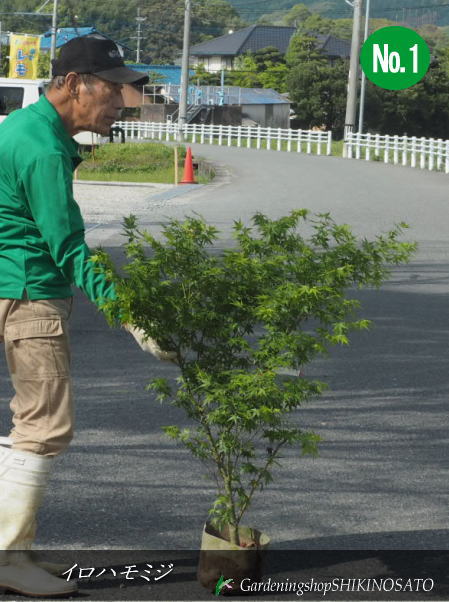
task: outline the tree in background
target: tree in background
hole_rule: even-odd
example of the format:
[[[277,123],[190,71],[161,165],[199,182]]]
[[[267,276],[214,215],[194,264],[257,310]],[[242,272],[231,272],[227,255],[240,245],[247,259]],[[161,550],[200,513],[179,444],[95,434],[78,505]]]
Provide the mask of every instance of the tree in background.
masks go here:
[[[10,47],[9,45],[7,46],[3,46],[2,49],[2,54],[0,66],[0,76],[3,77],[7,77],[9,73],[9,57]]]
[[[287,92],[286,81],[288,70],[284,55],[274,47],[268,47],[258,51],[246,53],[236,59],[234,70],[224,70],[224,82],[225,86],[238,86],[248,88],[271,88],[281,93]],[[190,80],[192,84],[203,85],[210,85],[219,86],[221,83],[221,72],[213,73],[208,73],[203,65],[198,65]]]
[[[449,33],[447,28],[438,27],[433,25],[425,25],[416,30],[424,38],[428,45],[432,54],[436,54],[440,55],[446,51],[449,47]]]
[[[422,80],[410,88],[398,91],[391,91],[382,89],[368,82],[365,113],[365,122],[367,131],[374,133],[397,135],[420,136],[449,139],[449,76],[442,60],[436,57],[427,74]]]
[[[190,78],[190,83],[194,85],[215,86],[219,86],[221,82],[221,73],[217,72],[211,73],[206,70],[203,64],[200,64],[196,66],[194,74]],[[229,85],[229,74],[230,72],[226,70],[225,73],[225,81],[226,85]]]
[[[261,87],[260,75],[259,71],[260,67],[254,58],[254,53],[250,52],[236,58],[233,71],[229,73],[233,85],[248,88],[253,88]]]
[[[290,69],[305,63],[317,61],[325,62],[326,58],[323,54],[322,50],[318,47],[317,38],[310,34],[297,33],[291,38],[289,46],[286,53],[286,62]]]
[[[229,78],[233,85],[244,87],[251,87],[272,88],[280,92],[286,92],[286,79],[288,71],[285,57],[279,50],[274,47],[268,47],[254,52],[249,52],[236,60],[235,69],[229,73]]]
[[[141,46],[143,62],[163,62],[171,63],[180,55],[182,48],[184,13],[185,0],[154,0],[143,3],[139,0],[128,0],[124,3],[116,0],[59,0],[58,11],[58,27],[70,27],[95,26],[98,31],[131,48],[135,48],[136,22],[137,8],[141,5],[141,16],[147,18],[142,27],[143,38]],[[224,34],[231,28],[238,28],[246,26],[235,9],[225,0],[195,0],[192,13],[192,44]],[[50,29],[51,21],[48,17],[25,17],[17,15],[2,15],[2,30],[7,31],[34,33],[43,33]],[[1,4],[2,12],[35,11],[39,3],[34,0],[2,0]],[[127,51],[125,57],[134,60],[136,56],[134,51]]]
[[[293,6],[283,18],[283,24],[287,26],[292,26],[297,27],[311,16],[312,12],[303,4],[297,4]]]
[[[343,131],[345,111],[347,74],[348,66],[346,61],[337,60],[331,65],[328,60],[317,46],[316,38],[298,33],[292,39],[287,54],[287,63],[289,70],[287,77],[287,86],[296,116],[296,126],[305,129],[309,129],[315,126],[332,129],[337,137]]]
[[[38,70],[37,74],[38,78],[42,78],[44,79],[49,78],[50,68],[50,52],[40,52],[38,60]]]
[[[430,23],[434,22],[438,25],[444,26],[449,24],[449,5],[442,0],[429,0],[425,2],[415,2],[400,0],[377,0],[372,3],[373,15],[386,15],[398,22],[414,27],[419,23]],[[299,0],[229,0],[240,12],[241,16],[254,23],[262,17],[271,23],[275,20],[279,23]],[[325,17],[335,19],[342,16],[351,17],[351,9],[341,0],[300,0],[310,10],[316,11]]]
[[[143,25],[145,36],[142,45],[142,57],[145,62],[172,63],[179,58],[182,48],[185,0],[154,0],[141,7],[141,16],[147,18]],[[226,33],[230,29],[238,29],[245,25],[234,8],[224,0],[196,0],[192,8],[191,41],[192,45],[211,38],[217,37]]]

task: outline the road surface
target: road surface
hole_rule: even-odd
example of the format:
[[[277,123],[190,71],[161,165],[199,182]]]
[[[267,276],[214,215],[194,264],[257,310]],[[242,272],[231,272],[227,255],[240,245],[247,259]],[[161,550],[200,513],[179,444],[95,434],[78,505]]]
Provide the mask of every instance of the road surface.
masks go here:
[[[390,281],[379,291],[371,290],[356,293],[363,303],[362,315],[374,321],[372,332],[355,334],[350,347],[335,349],[330,358],[316,361],[306,369],[306,375],[328,382],[331,390],[299,412],[304,428],[316,430],[324,439],[319,459],[301,458],[292,450],[287,452],[273,483],[255,502],[245,521],[269,533],[276,548],[345,549],[394,549],[449,548],[449,535],[447,523],[448,493],[449,290],[448,273],[449,177],[442,174],[361,161],[263,151],[194,145],[194,153],[219,164],[219,179],[210,186],[184,188],[177,197],[171,188],[119,187],[76,184],[76,196],[84,212],[90,246],[101,244],[118,259],[122,242],[120,222],[123,215],[137,213],[142,225],[156,233],[169,217],[181,218],[196,210],[223,231],[222,247],[230,243],[233,219],[248,220],[258,210],[276,218],[298,207],[331,212],[336,220],[351,224],[360,235],[371,236],[403,219],[412,226],[407,237],[421,244],[412,264],[395,270]],[[212,484],[203,478],[201,467],[162,433],[160,426],[184,422],[182,414],[175,408],[160,405],[144,387],[156,375],[176,378],[176,367],[163,365],[142,353],[127,333],[109,329],[104,319],[79,292],[72,319],[73,372],[77,402],[77,432],[69,451],[59,459],[40,517],[37,544],[46,549],[184,549],[198,548],[201,529],[214,494]],[[0,369],[1,435],[6,431],[9,418],[7,404],[11,391],[4,360]]]

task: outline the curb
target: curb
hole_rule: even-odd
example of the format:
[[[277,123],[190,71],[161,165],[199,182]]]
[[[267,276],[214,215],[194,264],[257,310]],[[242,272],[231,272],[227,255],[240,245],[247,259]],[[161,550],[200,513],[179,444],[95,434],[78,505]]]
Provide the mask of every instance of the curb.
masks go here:
[[[173,184],[156,183],[146,182],[133,182],[111,181],[99,181],[95,180],[91,181],[87,180],[74,180],[73,183],[78,185],[79,184],[84,185],[113,186],[137,187],[152,188],[171,189],[177,187]]]

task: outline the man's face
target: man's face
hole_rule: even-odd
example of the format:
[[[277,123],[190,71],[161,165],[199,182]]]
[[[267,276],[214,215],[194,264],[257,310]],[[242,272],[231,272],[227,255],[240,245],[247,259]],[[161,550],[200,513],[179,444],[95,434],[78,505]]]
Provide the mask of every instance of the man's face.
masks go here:
[[[108,135],[111,125],[120,118],[120,112],[125,107],[122,94],[123,85],[106,81],[91,75],[86,83],[80,79],[77,102],[75,106],[76,115],[75,116],[76,125],[82,130],[90,131],[104,135]]]

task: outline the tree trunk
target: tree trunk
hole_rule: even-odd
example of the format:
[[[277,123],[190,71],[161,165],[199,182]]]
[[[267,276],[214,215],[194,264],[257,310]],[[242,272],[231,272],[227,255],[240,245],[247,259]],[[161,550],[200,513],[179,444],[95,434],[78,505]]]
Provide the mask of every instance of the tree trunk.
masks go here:
[[[229,527],[229,533],[230,543],[231,543],[235,545],[240,546],[240,543],[238,529],[238,525],[233,524],[229,524],[228,529]]]

